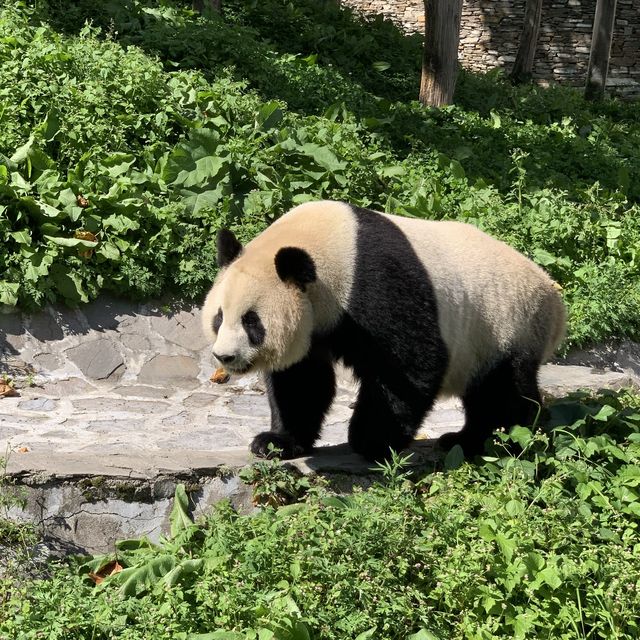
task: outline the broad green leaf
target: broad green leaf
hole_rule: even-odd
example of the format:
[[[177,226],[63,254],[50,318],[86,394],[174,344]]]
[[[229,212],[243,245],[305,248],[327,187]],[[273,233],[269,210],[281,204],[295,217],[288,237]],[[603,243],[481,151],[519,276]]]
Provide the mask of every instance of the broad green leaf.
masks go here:
[[[189,514],[188,498],[183,484],[178,484],[176,487],[173,507],[169,518],[170,522],[171,536],[173,538],[181,532],[189,528],[194,524]]]
[[[607,422],[611,416],[615,414],[616,410],[612,406],[608,405],[604,405],[598,412],[597,414],[593,416],[593,419],[599,421],[603,422]]]
[[[533,251],[533,258],[535,262],[542,266],[548,266],[557,262],[557,257],[543,249],[538,248]]]
[[[29,137],[26,143],[19,147],[10,158],[11,162],[18,164],[20,164],[25,161],[28,157],[31,150],[34,144],[35,139],[33,135]]]
[[[558,567],[554,565],[550,565],[540,571],[537,577],[542,580],[553,589],[557,589],[563,582],[558,574]]]
[[[215,209],[222,196],[222,189],[214,189],[216,190],[206,191],[198,193],[183,192],[184,196],[183,202],[188,212],[194,214],[203,209]]]
[[[9,233],[9,236],[13,238],[17,243],[24,245],[31,245],[32,239],[30,234],[27,230],[18,231]]]
[[[343,170],[347,167],[345,162],[339,161],[335,154],[327,147],[318,145],[314,143],[306,143],[302,145],[301,150],[304,154],[312,158],[320,166],[331,172]]]
[[[505,504],[505,509],[510,516],[515,517],[524,513],[525,507],[521,500],[512,499]]]
[[[495,535],[495,540],[503,555],[508,562],[510,562],[513,556],[514,552],[516,548],[516,544],[514,540],[505,536],[503,533],[499,532]]]
[[[454,470],[460,467],[464,462],[464,453],[462,447],[456,443],[446,455],[444,461],[444,468],[447,470]]]
[[[393,165],[384,167],[379,171],[379,175],[383,177],[395,177],[403,175],[406,173],[405,167],[401,165]]]
[[[28,193],[32,188],[31,183],[27,182],[20,173],[16,172],[10,173],[10,185],[21,191],[24,193]]]
[[[116,178],[124,174],[135,162],[135,158],[132,154],[117,153],[100,160],[100,168],[108,175],[113,178]]]
[[[1,280],[0,281],[0,303],[10,306],[16,306],[18,299],[18,293],[20,286],[18,283],[13,283]]]
[[[54,256],[43,251],[37,251],[32,254],[28,260],[24,273],[26,279],[32,282],[37,282],[42,277],[48,275],[51,265],[53,264]]]
[[[97,247],[98,241],[92,241],[76,238],[61,237],[57,237],[46,235],[45,238],[51,242],[58,245],[68,247],[72,247],[81,246],[89,248]]]
[[[58,111],[55,109],[51,109],[48,113],[44,122],[41,126],[43,138],[48,142],[52,141],[59,131],[60,125],[60,120]]]
[[[168,586],[171,587],[177,584],[187,576],[201,571],[204,566],[204,560],[200,558],[198,559],[185,559],[163,576],[162,582]]]
[[[391,64],[385,61],[377,61],[372,63],[372,66],[376,71],[381,72],[388,70],[391,66]]]
[[[256,126],[262,130],[267,131],[280,123],[283,117],[283,112],[278,102],[274,101],[271,101],[264,104],[259,110],[256,117]]]
[[[120,252],[118,248],[111,242],[106,242],[101,244],[99,248],[96,250],[96,254],[103,256],[105,259],[109,260],[116,261],[120,259]]]
[[[407,640],[440,640],[440,636],[437,635],[430,631],[425,629],[421,629],[420,631],[407,637]]]
[[[509,434],[509,438],[524,448],[531,440],[533,436],[532,431],[528,428],[519,426],[515,426],[510,430]]]
[[[59,264],[53,264],[50,274],[58,290],[66,300],[73,303],[84,302],[88,302],[88,297],[82,285],[82,281],[80,277],[77,273],[69,271],[65,265]]]
[[[128,231],[140,229],[139,223],[127,216],[118,214],[114,214],[104,218],[102,224],[105,229],[113,229],[113,231],[120,234]]]
[[[176,559],[174,555],[170,554],[162,554],[139,566],[127,568],[113,576],[111,580],[117,584],[120,584],[120,590],[123,595],[129,597],[137,596],[141,592],[154,586],[155,583],[172,569],[175,565]]]

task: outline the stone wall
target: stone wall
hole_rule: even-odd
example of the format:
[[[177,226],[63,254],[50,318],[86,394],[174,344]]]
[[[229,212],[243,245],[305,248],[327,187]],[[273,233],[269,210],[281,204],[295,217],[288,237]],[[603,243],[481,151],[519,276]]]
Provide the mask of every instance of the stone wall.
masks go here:
[[[533,74],[538,83],[545,85],[554,82],[575,86],[584,86],[589,58],[592,25],[597,0],[545,0]],[[459,55],[462,66],[475,71],[485,71],[497,67],[503,67],[508,71],[514,62],[522,28],[525,0],[463,0],[463,9]],[[640,0],[618,0],[607,88],[612,93],[634,97],[640,96]],[[342,3],[364,13],[382,14],[394,21],[408,32],[424,32],[424,5],[422,0],[342,0]]]

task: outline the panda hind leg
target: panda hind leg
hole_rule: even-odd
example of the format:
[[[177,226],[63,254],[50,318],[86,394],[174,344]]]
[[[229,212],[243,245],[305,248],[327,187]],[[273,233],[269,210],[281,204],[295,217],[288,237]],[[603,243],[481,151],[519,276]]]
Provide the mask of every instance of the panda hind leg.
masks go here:
[[[409,446],[423,419],[435,399],[435,392],[430,400],[423,396],[414,398],[402,397],[378,381],[362,379],[360,383],[360,389],[349,426],[348,437],[349,444],[355,452],[363,456],[366,460],[379,462],[389,459],[392,451],[400,452]]]
[[[320,432],[324,418],[332,403],[335,393],[335,376],[333,363],[329,357],[323,354],[310,354],[307,358],[285,370],[269,374],[266,379],[268,396],[271,412],[271,430],[260,433],[253,440],[250,448],[252,453],[257,456],[267,458],[277,455],[283,459],[291,459],[311,452]]]
[[[503,428],[507,430],[516,425],[529,425],[534,422],[541,404],[541,397],[537,380],[539,361],[526,356],[512,356],[501,361],[486,373],[473,381],[466,391],[462,399],[466,418],[464,427],[460,432],[443,435],[438,442],[441,448],[447,450],[457,444],[461,446],[467,458],[483,453],[486,439],[497,429]]]

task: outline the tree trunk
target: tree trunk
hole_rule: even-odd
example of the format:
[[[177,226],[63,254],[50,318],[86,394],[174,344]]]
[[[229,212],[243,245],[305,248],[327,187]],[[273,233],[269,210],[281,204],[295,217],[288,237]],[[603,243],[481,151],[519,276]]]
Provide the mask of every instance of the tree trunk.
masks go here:
[[[589,100],[597,100],[603,97],[607,78],[616,8],[616,0],[597,0],[593,29],[589,64],[587,74],[587,80],[585,90],[585,98]]]
[[[425,14],[425,35],[420,92],[419,97],[420,102],[426,106],[440,106],[452,103],[458,70],[458,50],[462,4],[462,0],[424,0]]]
[[[531,77],[541,18],[542,10],[543,0],[527,0],[525,10],[523,30],[521,36],[519,46],[511,76],[512,81],[516,83],[522,83],[530,81]]]
[[[201,14],[204,13],[205,7],[207,7],[213,11],[221,14],[222,6],[222,0],[193,0],[192,4],[193,10]]]

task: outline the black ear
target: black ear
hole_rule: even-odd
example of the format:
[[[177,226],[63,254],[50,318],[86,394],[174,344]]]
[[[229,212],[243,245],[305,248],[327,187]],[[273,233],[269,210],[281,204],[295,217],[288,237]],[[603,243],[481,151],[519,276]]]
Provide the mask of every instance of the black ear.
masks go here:
[[[285,282],[291,282],[304,291],[307,284],[314,282],[316,279],[316,272],[315,265],[310,255],[302,249],[293,247],[286,247],[279,250],[275,257],[275,263],[276,271],[281,280]]]
[[[235,260],[242,250],[242,245],[236,238],[232,232],[226,229],[220,229],[217,233],[216,243],[217,247],[217,261],[218,267],[223,268],[227,266]]]

